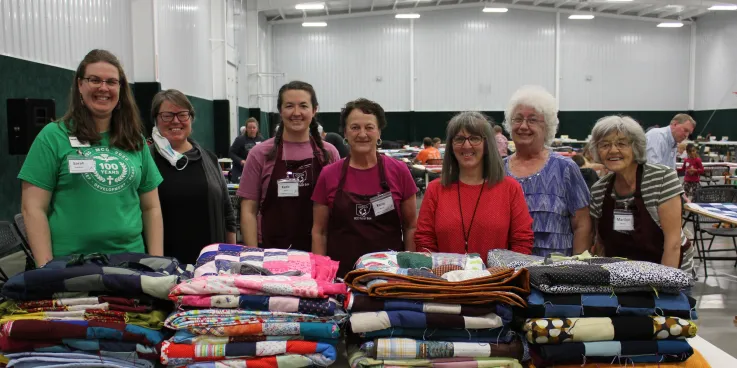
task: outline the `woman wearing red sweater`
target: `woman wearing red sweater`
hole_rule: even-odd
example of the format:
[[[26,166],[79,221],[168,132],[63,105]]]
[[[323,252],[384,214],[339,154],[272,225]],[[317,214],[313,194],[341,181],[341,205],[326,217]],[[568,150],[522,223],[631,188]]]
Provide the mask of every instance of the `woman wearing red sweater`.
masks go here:
[[[686,146],[687,157],[684,161],[682,167],[677,171],[682,172],[685,172],[683,188],[686,196],[689,200],[693,199],[696,190],[700,188],[700,177],[704,172],[704,168],[701,160],[698,154],[698,150],[694,144],[691,143]]]
[[[479,112],[462,112],[451,119],[447,128],[447,147],[452,149],[452,154],[448,151],[444,157],[441,178],[430,183],[426,191],[420,210],[415,238],[417,251],[457,253],[479,253],[484,259],[490,249],[506,249],[530,255],[534,240],[532,222],[521,186],[515,179],[507,177],[493,137],[489,120]]]

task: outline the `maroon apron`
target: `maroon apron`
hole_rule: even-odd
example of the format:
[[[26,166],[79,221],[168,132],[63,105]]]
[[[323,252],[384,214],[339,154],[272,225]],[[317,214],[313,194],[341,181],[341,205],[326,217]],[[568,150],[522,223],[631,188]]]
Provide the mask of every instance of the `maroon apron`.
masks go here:
[[[642,197],[641,188],[643,173],[643,165],[638,165],[636,177],[636,187],[632,212],[634,225],[634,231],[626,233],[613,230],[615,203],[611,196],[614,184],[614,177],[608,184],[604,195],[602,213],[597,229],[607,257],[621,257],[633,260],[645,261],[661,264],[664,248],[664,235],[662,230],[649,213]],[[683,252],[689,247],[684,245],[681,249],[681,260],[679,260],[679,267],[682,260]]]
[[[327,247],[327,256],[340,262],[338,276],[342,277],[353,268],[357,259],[368,253],[390,250],[403,251],[404,247],[402,236],[402,224],[396,208],[379,216],[375,216],[370,198],[380,194],[370,195],[361,195],[349,192],[343,190],[351,156],[347,156],[343,164],[340,180],[333,202],[328,224]],[[381,186],[384,193],[390,192],[386,177],[383,161],[384,157],[377,153],[378,166]]]
[[[286,161],[282,159],[283,151],[283,143],[278,146],[276,160],[264,200],[260,207],[261,216],[262,248],[296,249],[310,252],[312,243],[311,232],[313,221],[313,203],[311,199],[315,184],[322,168],[322,164],[318,158],[318,150],[313,140],[310,139],[314,157],[296,161]],[[292,172],[294,177],[299,181],[299,197],[278,197],[278,180],[287,178],[287,172]]]

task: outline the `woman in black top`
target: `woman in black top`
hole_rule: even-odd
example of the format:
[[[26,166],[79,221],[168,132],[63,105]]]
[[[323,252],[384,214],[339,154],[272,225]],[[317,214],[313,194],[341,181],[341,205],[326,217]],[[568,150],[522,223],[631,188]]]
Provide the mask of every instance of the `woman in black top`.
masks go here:
[[[159,188],[164,227],[164,255],[177,258],[182,263],[194,264],[202,248],[207,245],[215,243],[236,243],[236,226],[234,212],[229,198],[226,184],[215,155],[199,146],[190,136],[195,115],[194,108],[182,92],[170,89],[158,93],[154,98],[152,104],[152,117],[156,123],[152,136],[155,144],[151,147],[155,162],[164,180]]]

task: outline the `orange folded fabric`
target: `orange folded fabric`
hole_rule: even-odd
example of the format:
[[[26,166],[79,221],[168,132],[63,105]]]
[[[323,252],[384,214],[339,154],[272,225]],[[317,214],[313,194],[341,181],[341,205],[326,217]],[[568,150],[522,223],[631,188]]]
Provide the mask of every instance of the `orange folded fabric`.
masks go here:
[[[621,368],[625,366],[635,368],[711,368],[710,364],[705,359],[695,348],[693,355],[683,362],[673,363],[639,363],[631,364],[631,363],[624,365],[619,363],[615,364],[597,363],[589,363],[582,365],[578,364],[566,365],[560,365],[548,366],[551,368]],[[537,368],[533,363],[529,363],[529,368]]]
[[[389,298],[397,298],[419,300],[431,300],[438,303],[473,304],[484,304],[492,302],[506,303],[513,306],[526,307],[525,296],[530,293],[529,274],[527,269],[516,270],[509,268],[494,268],[488,270],[492,275],[461,281],[452,282],[442,279],[414,276],[401,275],[389,272],[375,271],[362,269],[351,271],[345,276],[345,282],[354,290],[365,293],[372,297]],[[385,282],[376,282],[368,286],[370,282],[379,280]]]

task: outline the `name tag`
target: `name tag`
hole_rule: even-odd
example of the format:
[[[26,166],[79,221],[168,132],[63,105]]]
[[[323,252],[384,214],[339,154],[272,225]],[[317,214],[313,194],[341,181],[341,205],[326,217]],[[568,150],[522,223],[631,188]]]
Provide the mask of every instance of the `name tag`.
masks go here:
[[[627,211],[615,210],[613,215],[614,219],[613,229],[616,231],[634,231],[634,219],[632,213]]]
[[[68,160],[69,172],[73,174],[88,173],[94,173],[96,169],[95,168],[95,162],[93,159],[77,156],[75,157],[69,157]]]
[[[90,143],[83,143],[79,141],[77,137],[73,136],[69,136],[69,140],[71,145],[73,148],[84,147],[90,147]]]
[[[278,197],[299,197],[299,184],[298,180],[294,179],[282,179],[277,181],[278,191]]]
[[[374,211],[375,216],[379,216],[383,214],[394,210],[395,209],[393,200],[391,192],[386,192],[371,198],[370,201]]]

